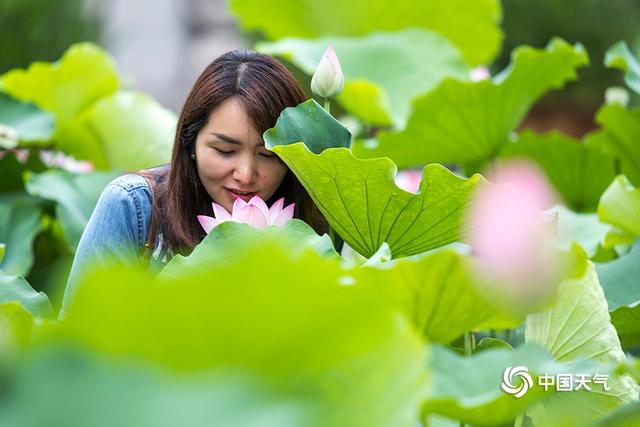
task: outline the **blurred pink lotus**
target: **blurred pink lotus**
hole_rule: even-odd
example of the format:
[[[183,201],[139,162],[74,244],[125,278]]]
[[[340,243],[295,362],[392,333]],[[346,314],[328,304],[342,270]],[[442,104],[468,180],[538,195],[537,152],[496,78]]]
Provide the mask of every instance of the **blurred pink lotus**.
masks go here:
[[[468,237],[478,261],[478,266],[483,277],[494,283],[507,285],[517,293],[531,296],[545,293],[544,285],[553,282],[558,268],[552,249],[548,226],[543,223],[541,211],[549,207],[555,200],[554,193],[543,174],[532,164],[524,161],[515,161],[498,167],[488,178],[492,184],[486,184],[480,188],[471,206],[468,233]]]
[[[397,173],[395,180],[395,184],[400,188],[408,192],[417,193],[419,189],[420,183],[422,179],[422,170],[405,170]]]
[[[289,220],[293,218],[295,203],[290,204],[283,208],[284,204],[284,198],[281,198],[274,203],[270,209],[259,196],[255,196],[246,202],[240,198],[235,199],[231,215],[225,208],[218,204],[212,203],[213,210],[215,217],[200,215],[196,217],[207,234],[218,225],[227,221],[233,221],[241,223],[246,223],[255,228],[262,228],[273,225],[278,226],[284,226]]]

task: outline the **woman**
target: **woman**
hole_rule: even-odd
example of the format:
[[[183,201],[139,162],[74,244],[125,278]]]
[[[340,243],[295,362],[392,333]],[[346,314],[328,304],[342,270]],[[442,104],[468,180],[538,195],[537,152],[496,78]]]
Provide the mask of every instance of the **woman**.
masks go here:
[[[285,203],[295,203],[294,217],[304,220],[320,234],[327,232],[326,221],[295,176],[277,156],[264,147],[263,132],[274,125],[282,110],[303,102],[305,98],[300,86],[286,68],[270,56],[251,51],[230,51],[211,63],[198,78],[186,101],[179,118],[170,164],[121,176],[107,185],[98,202],[79,243],[62,304],[62,315],[79,280],[91,264],[113,260],[125,262],[148,262],[151,270],[156,273],[175,253],[188,254],[206,236],[196,215],[212,215],[211,203],[216,202],[231,212],[235,198],[249,199],[257,194],[270,205],[280,197],[285,197]]]

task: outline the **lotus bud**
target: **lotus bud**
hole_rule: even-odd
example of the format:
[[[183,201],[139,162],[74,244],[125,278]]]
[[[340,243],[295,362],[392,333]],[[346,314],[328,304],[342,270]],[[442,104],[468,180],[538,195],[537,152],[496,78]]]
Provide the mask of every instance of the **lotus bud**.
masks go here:
[[[334,98],[342,92],[344,85],[344,78],[338,58],[330,43],[327,49],[321,59],[312,77],[311,84],[311,90],[316,95],[328,99]]]

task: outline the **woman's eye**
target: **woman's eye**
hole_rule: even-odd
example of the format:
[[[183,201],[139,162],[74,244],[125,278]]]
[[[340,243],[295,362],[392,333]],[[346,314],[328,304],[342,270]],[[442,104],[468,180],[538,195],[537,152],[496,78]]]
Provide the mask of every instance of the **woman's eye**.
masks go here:
[[[214,148],[217,152],[223,155],[230,155],[234,153],[234,151],[227,151],[216,148]]]
[[[271,153],[259,153],[259,155],[265,158],[272,158],[276,157],[275,154]]]

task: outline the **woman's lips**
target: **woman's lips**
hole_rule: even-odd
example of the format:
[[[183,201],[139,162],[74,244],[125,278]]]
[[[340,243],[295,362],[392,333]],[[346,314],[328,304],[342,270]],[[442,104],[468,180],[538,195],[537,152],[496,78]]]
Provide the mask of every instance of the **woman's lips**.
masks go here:
[[[234,201],[238,198],[240,198],[247,202],[253,197],[258,194],[256,193],[258,192],[235,192],[238,190],[233,190],[225,187],[225,189],[231,196]]]

